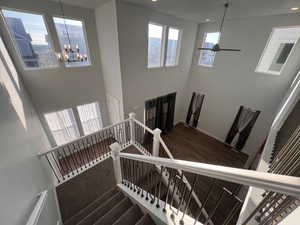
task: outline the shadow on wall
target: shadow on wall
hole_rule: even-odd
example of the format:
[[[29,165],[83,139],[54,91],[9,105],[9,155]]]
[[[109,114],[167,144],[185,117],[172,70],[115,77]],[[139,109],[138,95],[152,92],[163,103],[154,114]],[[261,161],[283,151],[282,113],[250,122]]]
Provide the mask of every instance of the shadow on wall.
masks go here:
[[[0,191],[0,206],[1,210],[0,213],[1,223],[6,224],[26,224],[30,214],[32,211],[36,202],[37,194],[42,190],[49,189],[49,196],[45,207],[44,214],[40,220],[41,224],[48,225],[55,224],[59,218],[55,202],[54,194],[51,181],[42,163],[37,156],[38,152],[43,151],[47,142],[37,116],[18,77],[18,73],[7,51],[3,41],[0,36],[0,118],[1,122],[0,131],[1,152],[0,163],[0,176],[1,180]]]
[[[6,90],[7,95],[9,96],[10,102],[14,109],[17,115],[25,130],[28,130],[26,118],[23,104],[22,100],[20,96],[21,88],[19,78],[16,70],[10,58],[2,40],[0,36],[0,45],[1,55],[0,53],[1,60],[0,64],[1,70],[0,76],[1,80],[0,80],[2,88],[5,88]]]

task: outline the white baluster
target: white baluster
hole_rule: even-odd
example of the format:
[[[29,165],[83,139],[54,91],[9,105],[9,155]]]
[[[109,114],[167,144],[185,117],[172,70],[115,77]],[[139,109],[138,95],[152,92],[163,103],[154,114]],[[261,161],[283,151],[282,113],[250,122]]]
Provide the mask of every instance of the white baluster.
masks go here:
[[[135,142],[135,135],[134,122],[135,124],[134,120],[136,116],[136,114],[132,112],[129,114],[130,122],[130,130],[131,140],[131,144],[134,144]]]
[[[120,161],[120,157],[121,145],[120,147],[119,143],[116,142],[112,144],[111,143],[110,147],[112,151],[112,155],[114,171],[115,175],[116,183],[119,184],[122,182],[121,165]]]
[[[152,155],[156,157],[160,157],[159,156],[160,140],[161,130],[157,128],[153,131],[153,144]]]

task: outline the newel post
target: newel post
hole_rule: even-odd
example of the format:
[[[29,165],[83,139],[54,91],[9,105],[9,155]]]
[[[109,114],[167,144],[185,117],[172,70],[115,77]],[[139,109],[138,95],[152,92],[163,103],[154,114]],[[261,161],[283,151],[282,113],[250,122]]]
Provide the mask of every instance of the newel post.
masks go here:
[[[130,130],[131,140],[131,144],[134,144],[135,142],[135,135],[134,122],[135,124],[134,120],[136,116],[136,114],[132,112],[130,114],[129,112],[130,126]]]
[[[159,156],[160,140],[161,130],[157,128],[154,130],[153,131],[153,144],[152,155],[156,157],[160,157]]]
[[[119,184],[122,182],[122,177],[121,168],[120,157],[121,145],[120,147],[119,143],[116,142],[112,144],[111,143],[110,147],[112,151],[112,155],[114,171],[115,175],[116,183]]]

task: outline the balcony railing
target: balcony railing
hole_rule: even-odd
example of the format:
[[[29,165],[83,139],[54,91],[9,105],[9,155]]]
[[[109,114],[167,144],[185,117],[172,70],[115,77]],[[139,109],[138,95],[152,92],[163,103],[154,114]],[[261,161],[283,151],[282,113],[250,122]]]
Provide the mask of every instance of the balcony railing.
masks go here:
[[[116,142],[119,143],[123,150],[131,144],[130,131],[130,124],[129,119],[126,120],[121,122],[105,128],[97,132],[84,136],[66,144],[56,147],[40,155],[44,159],[46,160],[58,184],[59,184],[81,173],[91,167],[97,164],[106,158],[110,157],[111,151],[109,147],[112,143]]]

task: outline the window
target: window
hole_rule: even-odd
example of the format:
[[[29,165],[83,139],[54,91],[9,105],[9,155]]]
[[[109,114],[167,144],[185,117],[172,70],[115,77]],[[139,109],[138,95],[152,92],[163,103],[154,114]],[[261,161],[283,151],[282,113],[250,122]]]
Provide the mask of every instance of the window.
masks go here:
[[[26,68],[44,68],[53,67],[57,66],[57,59],[54,51],[52,47],[49,35],[42,15],[22,12],[2,9],[2,12],[11,35],[14,41],[16,47]]]
[[[149,23],[148,28],[148,68],[159,67],[163,66],[162,65],[162,48],[163,32],[164,28],[163,26]]]
[[[148,68],[154,68],[166,66],[174,66],[178,65],[179,54],[181,34],[181,30],[162,25],[150,23],[148,25]]]
[[[61,111],[50,113],[45,114],[45,118],[49,128],[55,141],[57,145],[61,145],[69,142],[79,137],[79,132],[77,126],[76,121],[74,117],[72,109],[67,109]]]
[[[201,50],[200,53],[198,64],[203,66],[212,67],[213,65],[216,53],[217,52],[215,52],[208,50]],[[206,33],[205,36],[202,46],[202,47],[207,48],[211,48],[216,44],[219,42],[220,37],[220,33],[218,32],[213,32],[209,33]]]
[[[79,48],[81,54],[83,55],[87,55],[88,56],[88,49],[85,32],[84,26],[82,21],[71,19],[65,19],[57,17],[53,18],[55,25],[60,45],[62,52],[66,47],[66,45],[70,44],[74,48]],[[66,66],[70,67],[75,66],[81,66],[90,65],[89,57],[87,57],[89,59],[86,61],[72,62],[68,62],[67,61]]]
[[[293,48],[300,36],[300,27],[283,27],[279,28],[274,28],[267,44],[255,72],[258,72],[276,75],[280,75],[284,66],[286,63],[291,52]]]
[[[96,103],[87,104],[79,106],[77,108],[82,126],[84,133],[84,135],[86,135],[90,134],[99,130],[103,127],[100,110],[99,105],[99,104],[95,102]]]
[[[166,66],[176,66],[178,63],[179,53],[178,55],[179,50],[180,32],[180,30],[173,28],[170,27],[168,31],[168,38],[167,51],[166,62]]]

